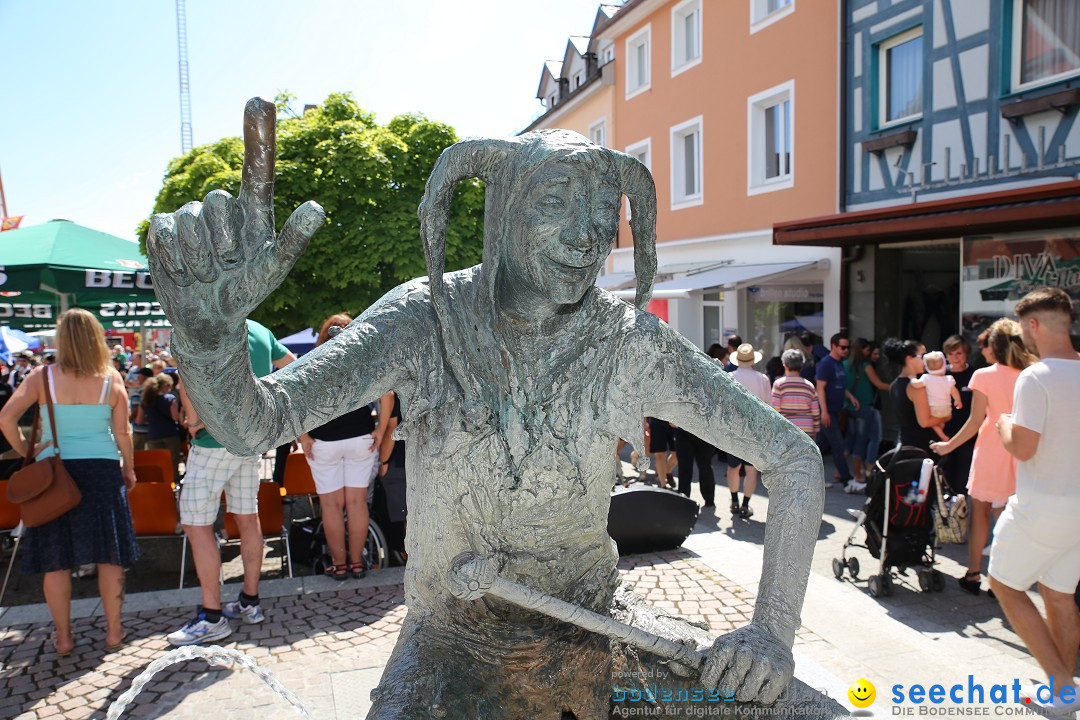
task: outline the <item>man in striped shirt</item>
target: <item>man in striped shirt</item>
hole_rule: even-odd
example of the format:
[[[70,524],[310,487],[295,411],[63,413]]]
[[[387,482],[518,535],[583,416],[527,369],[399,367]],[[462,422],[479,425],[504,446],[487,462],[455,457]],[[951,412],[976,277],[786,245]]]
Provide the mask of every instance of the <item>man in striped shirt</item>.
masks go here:
[[[771,397],[771,405],[800,429],[806,432],[812,437],[816,437],[820,424],[820,406],[815,387],[800,375],[804,362],[804,354],[796,349],[789,349],[782,354],[781,359],[786,373],[776,380],[773,386]]]

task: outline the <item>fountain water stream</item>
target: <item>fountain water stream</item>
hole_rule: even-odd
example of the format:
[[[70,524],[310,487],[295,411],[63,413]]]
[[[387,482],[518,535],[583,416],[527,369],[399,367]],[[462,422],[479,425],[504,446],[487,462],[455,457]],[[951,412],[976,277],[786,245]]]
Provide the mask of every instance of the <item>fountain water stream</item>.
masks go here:
[[[195,658],[202,658],[211,664],[228,666],[234,662],[253,673],[281,697],[285,699],[298,714],[305,718],[312,718],[302,700],[284,686],[267,670],[259,666],[252,657],[236,650],[217,646],[185,646],[171,651],[162,657],[155,660],[133,681],[131,688],[120,696],[110,707],[105,720],[117,720],[143,688],[158,672],[171,665]]]

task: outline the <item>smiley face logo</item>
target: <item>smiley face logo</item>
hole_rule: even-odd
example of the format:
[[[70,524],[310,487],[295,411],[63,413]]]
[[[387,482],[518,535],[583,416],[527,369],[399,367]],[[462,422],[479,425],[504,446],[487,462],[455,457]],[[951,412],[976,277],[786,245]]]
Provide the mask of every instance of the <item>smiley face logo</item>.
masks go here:
[[[873,704],[876,697],[876,690],[873,684],[864,679],[859,679],[850,686],[848,692],[848,696],[851,703],[858,708],[866,708]]]

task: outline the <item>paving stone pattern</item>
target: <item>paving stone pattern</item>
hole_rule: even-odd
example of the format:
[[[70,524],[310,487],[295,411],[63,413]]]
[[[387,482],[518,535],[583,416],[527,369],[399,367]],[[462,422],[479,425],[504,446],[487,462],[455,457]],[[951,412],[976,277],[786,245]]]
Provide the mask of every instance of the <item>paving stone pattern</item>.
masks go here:
[[[388,587],[356,589],[265,599],[266,622],[256,625],[234,625],[234,634],[222,644],[251,655],[307,704],[314,718],[363,717],[367,697],[355,697],[354,687],[371,688],[390,654],[406,611],[401,584]],[[77,651],[63,659],[54,654],[49,624],[17,625],[0,630],[0,718],[77,720],[103,718],[108,707],[150,663],[170,648],[163,636],[186,622],[192,609],[184,608],[124,613],[129,642],[122,650],[108,654],[103,650],[104,620],[98,616],[73,621]],[[256,677],[239,669],[209,669],[205,661],[193,660],[160,671],[131,705],[123,717],[186,719],[205,718],[209,711],[217,717],[257,717],[261,720],[296,718],[295,712]],[[620,565],[624,578],[650,601],[694,620],[705,620],[717,635],[748,623],[753,612],[753,595],[728,580],[684,549],[670,552],[624,558]]]
[[[808,672],[835,697],[842,699],[851,680],[866,676],[876,683],[934,681],[973,671],[982,682],[997,682],[1004,678],[1038,679],[1042,673],[1004,620],[996,601],[964,594],[950,577],[943,593],[921,593],[909,576],[891,598],[871,599],[865,589],[871,561],[864,551],[857,551],[865,567],[858,580],[835,581],[830,567],[854,524],[849,512],[866,499],[831,489],[828,495],[802,619],[795,646],[800,677]],[[322,576],[267,581],[263,587],[264,625],[237,626],[225,645],[250,654],[305,702],[316,720],[363,718],[369,705],[368,692],[378,681],[405,615],[399,567],[340,585]],[[51,651],[50,626],[41,607],[12,608],[0,616],[0,666],[0,719],[103,718],[108,707],[149,664],[169,649],[163,637],[188,619],[198,590],[147,592],[129,599],[125,618],[130,643],[117,653],[103,651],[104,623],[92,600],[77,600],[81,617],[73,622],[78,642],[74,655],[60,659]],[[760,570],[768,501],[762,489],[753,502],[757,513],[749,522],[732,516],[723,507],[703,512],[685,549],[624,558],[619,565],[623,575],[648,601],[694,620],[704,620],[717,635],[741,626],[751,619]],[[211,669],[201,660],[166,668],[152,680],[124,716],[173,720],[290,719],[298,716],[253,675],[238,669]],[[962,574],[966,548],[948,545],[938,557],[940,570],[953,577]]]

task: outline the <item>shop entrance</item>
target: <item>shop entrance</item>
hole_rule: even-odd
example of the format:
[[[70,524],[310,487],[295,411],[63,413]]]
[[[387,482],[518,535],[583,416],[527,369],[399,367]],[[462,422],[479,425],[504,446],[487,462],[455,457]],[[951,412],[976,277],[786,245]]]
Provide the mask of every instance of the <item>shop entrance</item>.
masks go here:
[[[768,285],[747,287],[745,291],[744,320],[741,325],[745,333],[744,338],[762,352],[765,360],[780,355],[786,338],[809,331],[820,338],[824,332],[824,293],[822,283]]]
[[[960,242],[954,243],[899,247],[884,245],[876,248],[874,307],[876,341],[881,341],[889,336],[920,341],[930,350],[940,350],[943,340],[959,331],[960,303]]]

